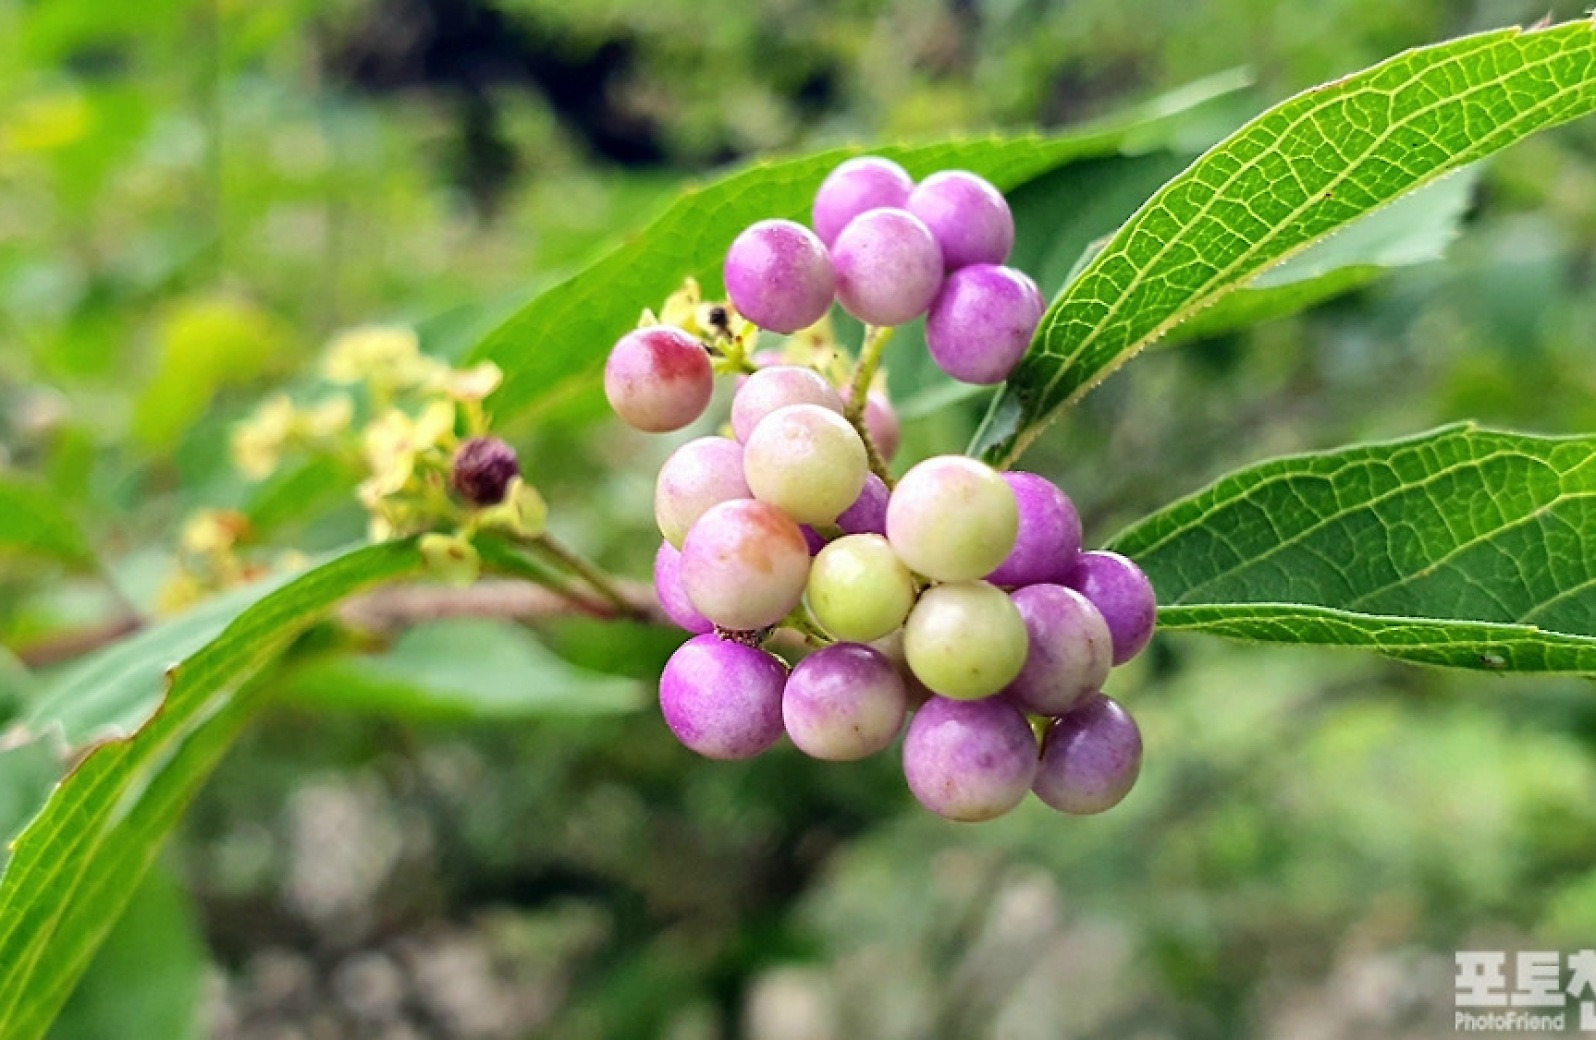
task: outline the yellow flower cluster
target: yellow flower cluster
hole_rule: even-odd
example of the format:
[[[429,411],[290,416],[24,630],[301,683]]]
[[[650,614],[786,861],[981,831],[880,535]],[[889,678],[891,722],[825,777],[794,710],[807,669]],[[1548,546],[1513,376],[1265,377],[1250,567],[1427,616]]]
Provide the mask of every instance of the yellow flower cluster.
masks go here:
[[[270,399],[232,433],[233,460],[241,473],[252,479],[263,479],[276,471],[288,451],[298,450],[343,456],[367,474],[358,486],[358,497],[371,515],[370,535],[378,541],[427,529],[456,512],[446,493],[449,465],[462,425],[467,436],[481,434],[487,426],[481,403],[501,384],[502,372],[489,362],[461,370],[423,354],[414,330],[389,326],[362,326],[337,335],[328,346],[320,371],[329,382],[347,388],[310,405],[298,405],[285,394]],[[364,429],[350,430],[357,411],[356,391],[363,402]]]
[[[158,592],[156,606],[162,614],[176,613],[210,596],[256,580],[272,570],[293,570],[304,566],[305,558],[299,553],[282,554],[273,567],[246,559],[241,551],[251,536],[249,519],[237,510],[203,509],[191,514],[184,522],[179,533],[179,565],[168,577]]]
[[[297,407],[287,394],[278,394],[269,399],[246,421],[237,425],[232,432],[231,447],[234,464],[241,473],[252,480],[262,480],[272,475],[279,467],[284,453],[291,448],[315,450],[330,445],[349,429],[354,410],[353,400],[346,394],[336,394],[308,407]]]
[[[735,308],[727,301],[705,301],[697,280],[689,276],[678,290],[668,297],[658,315],[648,308],[643,311],[638,323],[639,327],[660,324],[675,326],[698,338],[711,348],[717,371],[724,372],[752,371],[750,359],[757,348],[759,329],[736,312]]]
[[[346,331],[329,342],[319,372],[332,387],[307,403],[285,393],[272,396],[232,430],[230,448],[235,468],[249,480],[266,480],[296,454],[337,459],[351,471],[361,473],[356,495],[369,513],[368,533],[375,541],[442,529],[452,532],[426,534],[425,554],[443,577],[466,578],[475,573],[475,554],[469,534],[480,527],[501,529],[535,539],[543,530],[547,507],[534,487],[516,478],[501,504],[483,509],[463,508],[449,496],[452,458],[462,438],[484,435],[488,424],[482,403],[502,382],[502,372],[490,362],[459,369],[422,353],[415,331],[403,327],[367,326]],[[190,516],[181,529],[177,568],[161,592],[161,607],[169,611],[184,608],[211,594],[254,580],[270,568],[245,558],[251,531],[245,514],[228,510],[202,510]]]

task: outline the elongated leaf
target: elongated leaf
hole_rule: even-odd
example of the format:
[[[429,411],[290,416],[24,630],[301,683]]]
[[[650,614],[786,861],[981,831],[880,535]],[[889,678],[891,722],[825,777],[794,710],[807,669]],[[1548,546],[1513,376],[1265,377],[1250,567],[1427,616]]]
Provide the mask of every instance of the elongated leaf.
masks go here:
[[[1252,640],[1358,646],[1408,660],[1466,668],[1596,674],[1596,436],[1549,438],[1458,425],[1409,439],[1273,460],[1237,472],[1129,528],[1111,546],[1144,566],[1160,597],[1159,625]]]
[[[1025,359],[995,402],[975,446],[990,460],[1005,465],[1018,457],[1059,409],[1084,394],[1150,342],[1266,269],[1394,199],[1452,170],[1487,156],[1537,130],[1596,110],[1596,23],[1581,21],[1543,29],[1496,31],[1410,51],[1352,76],[1315,88],[1274,107],[1201,157],[1151,198],[1051,306]]]
[[[68,747],[76,748],[97,740],[123,737],[142,726],[162,700],[165,670],[211,643],[247,608],[293,578],[283,574],[216,597],[179,616],[124,640],[113,652],[96,654],[67,667],[33,704],[23,720],[31,732],[57,731]]]
[[[92,554],[79,528],[64,509],[57,504],[47,489],[11,474],[0,474],[0,557],[9,552],[52,558],[77,566],[83,566],[92,562]]]
[[[135,734],[96,745],[54,792],[41,813],[21,832],[0,883],[0,1035],[10,1040],[32,1040],[42,1035],[134,891],[169,829],[250,716],[256,704],[254,678],[305,628],[346,596],[417,570],[422,560],[411,542],[398,542],[360,549],[307,572],[248,607],[207,644],[172,659],[160,708]],[[110,650],[107,660],[126,656],[125,667],[105,667],[120,682],[160,686],[157,656],[146,646]]]
[[[643,703],[643,686],[638,682],[579,669],[560,659],[523,628],[512,623],[480,619],[453,619],[416,628],[404,634],[389,652],[376,656],[322,660],[294,670],[286,684],[287,694],[311,707],[368,711],[442,722],[632,711]]]
[[[827,173],[844,159],[868,150],[860,147],[841,147],[795,159],[757,164],[685,193],[644,230],[576,275],[546,290],[485,337],[471,357],[496,362],[505,372],[504,384],[487,403],[500,422],[541,406],[554,406],[571,394],[594,387],[606,354],[618,336],[635,324],[642,307],[656,307],[689,276],[697,277],[708,292],[719,292],[724,253],[737,233],[756,220],[773,217],[806,220],[814,192]],[[1077,158],[1115,154],[1127,147],[1149,148],[1161,132],[1178,126],[1191,108],[1239,89],[1244,80],[1231,72],[1194,85],[1110,125],[1052,137],[1027,134],[867,149],[899,161],[915,176],[950,167],[971,169],[1007,191]]]
[[[1482,167],[1473,166],[1425,187],[1363,217],[1335,235],[1322,240],[1283,263],[1262,273],[1242,289],[1223,295],[1218,302],[1175,327],[1160,343],[1171,345],[1232,330],[1291,314],[1372,283],[1389,269],[1439,260],[1459,232]]]
[[[93,1037],[115,1037],[119,1040],[192,1040],[200,1036],[206,953],[193,900],[166,871],[157,869],[149,874],[96,957],[49,1034],[51,1040],[82,1040]]]

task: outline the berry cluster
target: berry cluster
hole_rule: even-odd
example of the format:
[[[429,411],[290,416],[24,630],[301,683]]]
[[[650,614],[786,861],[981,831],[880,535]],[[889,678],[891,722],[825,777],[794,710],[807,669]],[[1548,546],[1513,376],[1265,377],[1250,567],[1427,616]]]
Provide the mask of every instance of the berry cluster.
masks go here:
[[[1010,811],[1030,790],[1060,812],[1102,812],[1123,798],[1140,772],[1141,735],[1126,710],[1100,692],[1111,668],[1138,654],[1153,634],[1153,588],[1133,562],[1110,552],[1082,552],[1080,519],[1068,496],[1040,475],[995,470],[967,456],[936,456],[912,466],[894,487],[882,463],[897,450],[898,424],[884,391],[870,388],[866,355],[874,331],[927,314],[927,343],[937,364],[956,378],[983,383],[1003,380],[1030,343],[1044,306],[1033,281],[1002,264],[1013,244],[1013,221],[1001,194],[972,173],[945,171],[916,184],[891,161],[867,157],[842,164],[820,187],[813,209],[814,231],[790,221],[760,221],[735,239],[725,263],[728,303],[675,308],[682,322],[646,324],[618,341],[604,373],[607,396],[620,417],[643,431],[679,430],[707,409],[715,371],[739,373],[727,436],[701,436],[672,452],[658,474],[654,514],[663,537],[653,574],[661,607],[694,637],[677,649],[660,680],[664,720],[684,745],[711,758],[740,759],[760,754],[786,734],[801,751],[823,760],[854,760],[885,750],[904,730],[903,769],[911,791],[925,807],[951,820],[986,820]],[[802,339],[824,321],[833,300],[871,327],[854,378],[827,378],[826,366],[783,363],[751,348],[760,328]],[[773,648],[798,661],[791,670]]]

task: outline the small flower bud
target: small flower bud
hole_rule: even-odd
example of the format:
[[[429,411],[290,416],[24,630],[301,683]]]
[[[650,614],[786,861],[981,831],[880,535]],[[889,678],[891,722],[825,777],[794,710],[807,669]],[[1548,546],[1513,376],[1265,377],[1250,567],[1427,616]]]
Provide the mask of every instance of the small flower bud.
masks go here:
[[[454,456],[451,478],[452,487],[469,504],[479,507],[493,506],[503,501],[511,481],[521,473],[515,451],[504,440],[494,437],[477,437],[464,442]]]

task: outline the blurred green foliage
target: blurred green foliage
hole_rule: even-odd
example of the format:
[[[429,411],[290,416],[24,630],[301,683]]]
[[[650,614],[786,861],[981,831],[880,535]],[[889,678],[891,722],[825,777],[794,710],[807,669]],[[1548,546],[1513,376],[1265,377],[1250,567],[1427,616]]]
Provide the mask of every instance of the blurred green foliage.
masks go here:
[[[1588,682],[1442,674],[1334,652],[1247,649],[1170,636],[1118,688],[1142,718],[1150,750],[1141,788],[1103,820],[1062,820],[1033,805],[996,825],[964,829],[913,811],[891,760],[838,768],[782,752],[747,765],[703,763],[674,745],[631,688],[596,679],[600,707],[546,718],[467,720],[446,697],[411,714],[313,711],[300,684],[205,790],[159,878],[93,967],[58,1037],[104,1036],[107,993],[149,993],[149,1013],[122,1009],[121,1037],[173,1037],[168,998],[189,1003],[204,969],[212,1035],[690,1037],[1435,1036],[1450,1032],[1452,949],[1587,946],[1596,923],[1596,712]],[[79,526],[100,562],[6,557],[0,567],[0,644],[23,653],[153,604],[181,517],[199,504],[244,508],[268,546],[316,551],[359,536],[361,515],[326,472],[253,489],[226,465],[226,429],[271,388],[292,386],[331,331],[364,320],[414,321],[433,352],[454,357],[542,284],[656,211],[678,186],[734,159],[837,142],[1076,122],[1235,65],[1255,71],[1254,107],[1422,42],[1553,13],[1579,15],[1578,3],[1222,0],[849,0],[834,2],[336,0],[12,3],[0,11],[0,458],[7,474],[56,502],[55,543],[76,548]],[[1269,454],[1411,432],[1465,417],[1555,434],[1595,430],[1596,125],[1587,121],[1529,141],[1492,162],[1446,261],[1400,269],[1309,313],[1147,354],[1069,416],[1026,459],[1076,497],[1093,542],[1216,474]],[[564,536],[622,572],[641,577],[652,555],[651,474],[667,445],[566,416],[512,430]],[[1038,273],[1056,281],[1181,161],[1113,157],[1079,165],[1015,197]],[[555,654],[614,675],[647,676],[660,659],[657,639],[599,635],[578,625],[494,634],[439,690]],[[911,420],[904,456],[962,449],[980,415],[974,401]],[[46,779],[47,746],[4,756],[7,834]],[[364,685],[322,673],[351,704],[421,649],[456,643],[424,628]],[[0,664],[0,707],[26,713],[38,684],[7,656]],[[909,400],[924,384],[900,345],[892,387]],[[545,696],[533,683],[503,693],[507,713]],[[210,956],[183,953],[188,919],[198,920]]]

